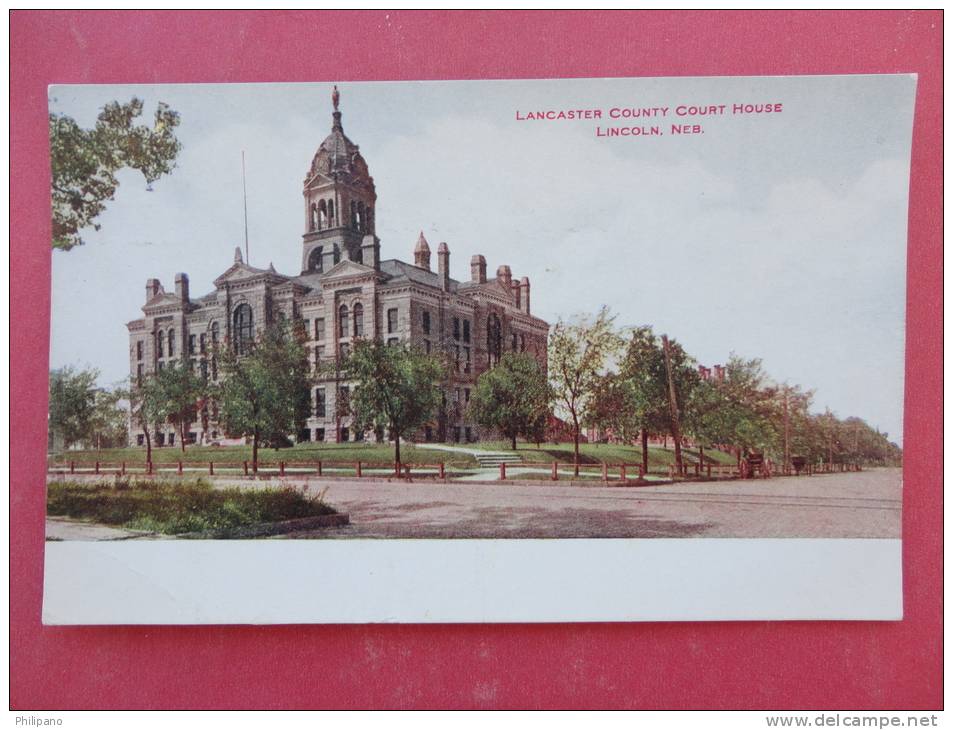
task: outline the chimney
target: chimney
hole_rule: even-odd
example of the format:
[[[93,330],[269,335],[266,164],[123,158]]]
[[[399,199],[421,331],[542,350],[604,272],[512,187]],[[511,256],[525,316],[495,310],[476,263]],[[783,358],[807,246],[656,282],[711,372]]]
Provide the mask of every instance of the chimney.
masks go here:
[[[449,291],[450,287],[449,262],[450,252],[446,242],[441,242],[438,247],[437,253],[438,263],[438,271],[441,281],[441,286],[444,291]]]
[[[528,277],[523,277],[520,281],[521,296],[519,298],[519,305],[521,310],[527,314],[530,314],[530,282]]]
[[[715,379],[719,381],[723,381],[725,376],[725,368],[721,365],[714,365],[713,367]]]
[[[146,303],[163,291],[162,285],[158,279],[151,278],[147,280],[146,287]]]
[[[500,265],[497,270],[497,279],[506,289],[510,288],[512,277],[511,270],[508,265]]]
[[[189,279],[186,273],[179,273],[175,275],[175,289],[176,297],[184,304],[188,304],[190,300],[189,297]]]
[[[511,289],[516,307],[521,310],[521,295],[520,284],[518,280],[513,280],[511,283]]]
[[[471,280],[472,282],[481,284],[486,282],[486,274],[487,266],[485,257],[482,255],[477,254],[477,255],[472,256],[470,264],[471,268]]]
[[[430,265],[431,251],[422,231],[421,230],[418,240],[414,249],[414,259],[415,265],[426,270],[430,271]]]

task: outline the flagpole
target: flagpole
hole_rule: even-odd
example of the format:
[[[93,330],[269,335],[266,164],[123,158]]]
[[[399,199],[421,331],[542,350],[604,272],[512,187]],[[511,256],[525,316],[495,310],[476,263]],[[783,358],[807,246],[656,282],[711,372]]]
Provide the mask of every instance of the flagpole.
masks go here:
[[[250,264],[248,242],[248,226],[247,203],[247,193],[245,167],[245,153],[242,149],[242,169],[243,191],[244,223],[245,245],[245,258],[246,264]]]

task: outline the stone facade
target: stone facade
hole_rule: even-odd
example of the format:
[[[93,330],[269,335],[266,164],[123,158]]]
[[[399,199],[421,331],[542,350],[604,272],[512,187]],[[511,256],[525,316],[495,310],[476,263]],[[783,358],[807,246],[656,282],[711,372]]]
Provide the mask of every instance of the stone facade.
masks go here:
[[[428,352],[446,352],[455,363],[455,371],[443,386],[446,405],[417,436],[418,440],[474,441],[486,436],[468,417],[466,405],[478,376],[492,366],[506,350],[529,352],[546,368],[548,324],[531,314],[529,278],[514,278],[508,265],[498,266],[495,278],[488,278],[486,260],[481,254],[470,258],[470,280],[458,281],[450,276],[450,251],[446,243],[438,244],[436,270],[431,268],[431,249],[422,231],[413,250],[414,264],[396,259],[381,259],[375,219],[376,190],[358,146],[344,135],[335,87],[331,132],[318,148],[303,183],[304,225],[301,273],[292,276],[248,265],[237,248],[232,265],[214,281],[215,291],[198,298],[190,297],[188,276],[176,275],[174,293],[168,293],[157,279],[148,279],[142,317],[128,323],[130,370],[134,380],[184,357],[213,382],[219,377],[213,351],[220,343],[240,350],[264,328],[281,317],[303,321],[309,338],[308,351],[315,369],[311,416],[298,440],[347,441],[364,438],[366,434],[355,434],[345,408],[347,396],[355,385],[337,365],[357,338],[378,338],[387,343],[408,342]],[[212,403],[189,429],[190,439],[202,444],[226,439]],[[169,444],[175,437],[171,428],[165,427],[156,434],[156,445]],[[130,426],[130,443],[141,443],[143,436]]]

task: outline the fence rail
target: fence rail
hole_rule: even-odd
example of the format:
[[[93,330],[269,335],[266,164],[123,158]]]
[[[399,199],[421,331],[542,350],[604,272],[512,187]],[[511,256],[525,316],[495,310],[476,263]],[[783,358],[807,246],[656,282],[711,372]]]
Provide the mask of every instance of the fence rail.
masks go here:
[[[220,461],[192,462],[179,460],[175,462],[109,462],[105,461],[56,463],[48,465],[48,473],[58,474],[149,475],[198,473],[211,475],[238,474],[245,476],[270,476],[339,475],[343,472],[347,475],[377,477],[390,475],[405,478],[414,476],[446,478],[445,463],[390,463],[355,461],[326,461],[322,460],[296,461],[258,462],[257,469],[251,461],[231,462]]]

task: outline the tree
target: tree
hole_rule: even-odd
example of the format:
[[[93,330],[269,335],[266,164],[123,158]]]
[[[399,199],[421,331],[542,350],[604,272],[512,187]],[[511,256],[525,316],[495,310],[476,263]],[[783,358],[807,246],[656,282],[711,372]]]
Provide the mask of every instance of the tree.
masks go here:
[[[222,382],[213,394],[219,405],[220,416],[226,432],[235,435],[252,435],[252,468],[257,473],[259,445],[263,444],[277,447],[286,443],[288,434],[300,432],[310,412],[310,371],[302,331],[282,322],[268,327],[260,334],[250,352],[240,355],[226,345],[220,348],[217,355],[221,364]]]
[[[174,133],[180,121],[178,114],[163,103],[158,104],[152,127],[133,124],[143,111],[143,101],[135,97],[127,103],[112,102],[104,106],[93,129],[83,129],[69,116],[53,113],[49,114],[51,159],[52,227],[52,245],[54,249],[68,250],[84,243],[79,232],[89,226],[99,231],[100,225],[94,221],[104,211],[106,201],[112,201],[119,184],[115,173],[127,167],[141,172],[149,185],[171,171],[181,146]]]
[[[131,380],[129,386],[119,392],[120,396],[128,401],[131,423],[139,427],[143,434],[146,447],[146,463],[152,463],[152,442],[150,429],[161,422],[162,398],[161,392],[156,386],[154,373],[144,374],[141,382],[135,378]]]
[[[99,374],[98,370],[92,369],[77,370],[70,365],[62,368],[51,370],[49,381],[49,414],[48,427],[51,444],[56,434],[60,436],[67,447],[88,437],[95,410],[98,389],[96,383]]]
[[[120,447],[127,444],[126,411],[120,405],[123,396],[120,390],[98,389],[95,394],[92,415],[90,419],[88,438],[91,444],[95,445],[96,449]]]
[[[569,322],[558,321],[551,331],[548,350],[550,379],[554,395],[560,407],[571,419],[573,432],[575,473],[579,471],[580,422],[610,357],[620,350],[621,341],[613,326],[614,317],[610,315],[608,307],[602,307],[595,318],[579,317]]]
[[[180,448],[184,453],[186,446],[186,427],[194,421],[199,403],[205,397],[207,390],[206,384],[202,378],[194,372],[190,361],[185,359],[168,363],[165,368],[155,373],[150,383],[150,398],[154,406],[155,421],[166,421],[179,431]]]
[[[418,428],[432,418],[441,401],[441,393],[438,385],[443,371],[440,360],[404,344],[386,345],[378,340],[359,340],[344,365],[348,378],[358,382],[350,398],[350,410],[354,420],[354,427],[361,430],[388,431],[395,444],[395,464],[401,464],[400,440],[405,434]]]
[[[516,440],[518,436],[531,440],[538,437],[541,430],[545,428],[551,397],[551,393],[546,377],[535,358],[527,354],[510,352],[503,355],[496,366],[482,374],[477,381],[469,407],[474,418],[481,426],[499,429],[511,443],[512,449],[516,450]]]

